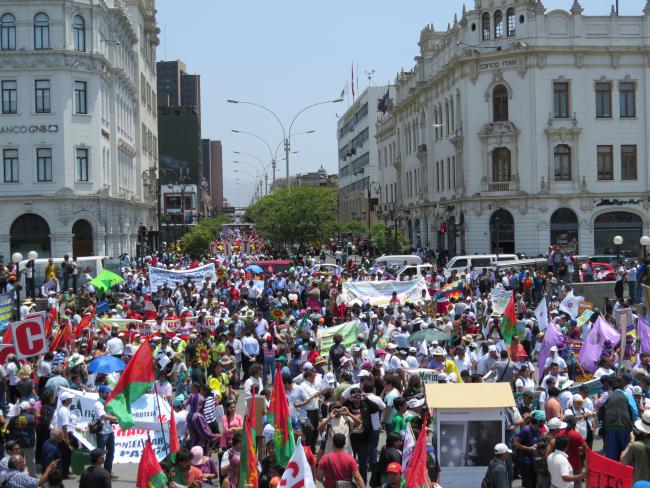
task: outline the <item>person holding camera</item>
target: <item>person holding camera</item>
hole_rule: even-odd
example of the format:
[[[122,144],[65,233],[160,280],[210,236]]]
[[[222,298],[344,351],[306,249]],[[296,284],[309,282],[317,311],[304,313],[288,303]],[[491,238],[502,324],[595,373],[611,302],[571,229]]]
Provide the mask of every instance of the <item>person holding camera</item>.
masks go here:
[[[325,454],[331,453],[334,448],[332,440],[335,435],[339,433],[345,436],[345,444],[341,449],[352,455],[352,449],[350,441],[352,432],[354,427],[362,425],[362,419],[358,416],[353,415],[347,408],[338,403],[333,405],[329,414],[318,424],[318,433],[326,432]]]

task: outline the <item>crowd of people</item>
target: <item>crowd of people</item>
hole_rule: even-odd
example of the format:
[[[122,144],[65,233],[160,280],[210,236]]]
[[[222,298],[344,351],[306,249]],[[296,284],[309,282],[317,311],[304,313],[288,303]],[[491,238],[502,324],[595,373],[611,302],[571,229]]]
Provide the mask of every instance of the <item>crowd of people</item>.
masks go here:
[[[418,299],[402,302],[396,292],[383,306],[344,300],[343,281],[390,280],[390,273],[365,261],[329,268],[327,272],[314,272],[313,265],[343,256],[319,250],[299,256],[285,269],[251,270],[251,263],[273,257],[253,231],[224,234],[214,248],[233,252],[198,258],[168,246],[148,256],[125,262],[122,281],[103,296],[89,284],[71,290],[72,274],[60,293],[50,293],[46,302],[53,347],[50,353],[22,361],[10,354],[1,368],[0,407],[4,415],[4,456],[0,462],[0,486],[58,486],[71,478],[72,452],[78,447],[71,408],[72,396],[58,388],[99,393],[95,408],[97,448],[90,453],[91,464],[80,477],[79,487],[110,486],[114,474],[115,419],[103,406],[114,385],[107,376],[90,374],[87,365],[94,357],[113,356],[128,362],[145,340],[152,346],[156,373],[155,391],[173,407],[181,451],[162,462],[175,486],[234,488],[238,487],[245,405],[252,396],[264,397],[268,408],[276,375],[280,375],[287,396],[293,432],[299,437],[315,478],[327,488],[340,487],[339,481],[352,481],[359,487],[403,487],[409,442],[424,428],[428,439],[428,475],[434,485],[441,481],[435,432],[419,370],[434,370],[438,383],[509,382],[517,404],[507,410],[502,442],[497,442],[485,476],[493,488],[507,488],[519,477],[524,488],[578,487],[584,478],[586,449],[602,445],[604,456],[634,467],[634,481],[650,480],[650,357],[637,332],[605,345],[595,365],[580,365],[578,349],[599,317],[613,325],[618,312],[640,298],[611,300],[581,317],[566,312],[561,304],[572,295],[571,285],[556,278],[552,261],[547,268],[455,273],[448,275],[437,265],[425,279],[427,290]],[[284,469],[274,454],[274,424],[264,422],[259,468],[259,488],[278,487]],[[153,267],[182,270],[195,267],[214,262],[217,276],[153,286],[148,272]],[[511,290],[518,325],[515,335],[505,333],[503,315],[494,311],[493,294]],[[356,320],[354,338],[335,335],[329,348],[323,348],[321,338],[330,327]],[[443,334],[445,340],[411,340],[415,334],[429,329]],[[563,338],[546,350],[546,322]],[[534,309],[545,299],[547,317],[541,322]],[[630,308],[635,325],[643,310]],[[243,240],[255,255],[241,253]],[[54,270],[54,278],[63,281],[62,270]],[[36,308],[28,302],[25,316]],[[548,358],[538,364],[542,350]]]

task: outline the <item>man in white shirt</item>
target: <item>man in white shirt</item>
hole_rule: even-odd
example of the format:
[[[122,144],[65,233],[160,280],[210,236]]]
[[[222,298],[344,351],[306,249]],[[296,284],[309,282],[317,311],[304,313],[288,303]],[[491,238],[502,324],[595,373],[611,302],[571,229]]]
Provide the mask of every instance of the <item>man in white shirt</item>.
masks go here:
[[[118,335],[118,325],[114,323],[111,327],[111,337],[106,344],[109,354],[116,357],[120,358],[123,354],[124,348],[124,344],[122,339]]]
[[[569,445],[569,439],[565,436],[560,436],[555,439],[555,450],[547,457],[547,464],[551,479],[551,486],[558,488],[574,488],[574,482],[583,480],[585,477],[585,472],[578,474],[574,474],[566,452]]]
[[[319,420],[319,411],[318,398],[322,391],[315,385],[316,377],[316,369],[310,368],[303,373],[303,382],[299,385],[306,393],[310,400],[305,406],[307,417],[313,429],[312,433],[306,441],[315,453],[317,436],[316,431]]]
[[[50,429],[58,428],[62,430],[64,434],[64,443],[58,446],[61,452],[61,462],[60,466],[62,474],[66,477],[69,473],[73,441],[72,442],[74,429],[73,420],[69,408],[75,395],[67,391],[64,391],[59,394],[60,405],[53,416],[50,426]]]
[[[264,338],[264,337],[268,331],[268,322],[264,318],[262,312],[258,312],[257,319],[255,322],[255,334],[258,339]]]
[[[249,375],[249,370],[251,366],[256,360],[260,352],[260,349],[258,339],[252,336],[251,331],[246,328],[243,332],[243,338],[241,339],[242,347],[242,363],[244,379],[247,379]]]
[[[104,469],[112,473],[112,467],[115,449],[115,439],[113,431],[112,423],[118,423],[118,418],[106,413],[104,403],[113,389],[108,386],[103,384],[98,387],[99,399],[94,406],[94,415],[96,419],[102,419],[100,431],[96,435],[97,447],[105,451]],[[112,475],[113,480],[118,476]]]

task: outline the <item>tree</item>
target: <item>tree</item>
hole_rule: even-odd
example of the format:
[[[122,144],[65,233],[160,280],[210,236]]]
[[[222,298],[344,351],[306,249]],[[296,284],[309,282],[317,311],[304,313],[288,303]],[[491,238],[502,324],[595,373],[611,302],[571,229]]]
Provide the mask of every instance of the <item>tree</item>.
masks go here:
[[[180,242],[181,249],[185,252],[197,257],[209,254],[211,242],[217,238],[221,232],[223,223],[230,222],[230,218],[225,215],[219,215],[212,218],[207,218],[200,221],[181,237]]]
[[[366,226],[364,223],[354,220],[345,223],[343,232],[354,235],[361,236],[367,235],[368,231]]]
[[[375,253],[379,255],[384,254],[398,254],[403,252],[408,249],[409,245],[408,241],[405,236],[398,232],[396,237],[394,229],[378,222],[371,227],[371,246]]]
[[[333,189],[318,187],[301,186],[277,191],[260,199],[248,209],[245,215],[247,219],[255,224],[255,228],[262,238],[269,240],[273,246],[277,247],[294,244],[313,244],[318,245],[326,239],[331,236],[332,232],[338,225],[335,218],[336,206],[336,195]]]

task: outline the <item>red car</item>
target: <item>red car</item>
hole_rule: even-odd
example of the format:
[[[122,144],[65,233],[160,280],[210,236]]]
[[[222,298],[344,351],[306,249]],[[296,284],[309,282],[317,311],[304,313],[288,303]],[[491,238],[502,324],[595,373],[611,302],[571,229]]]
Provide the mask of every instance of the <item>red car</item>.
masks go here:
[[[592,262],[593,277],[591,281],[615,281],[616,277],[616,272],[614,267],[611,263]],[[580,279],[583,283],[587,281],[586,268],[586,263],[581,265],[580,270]]]

